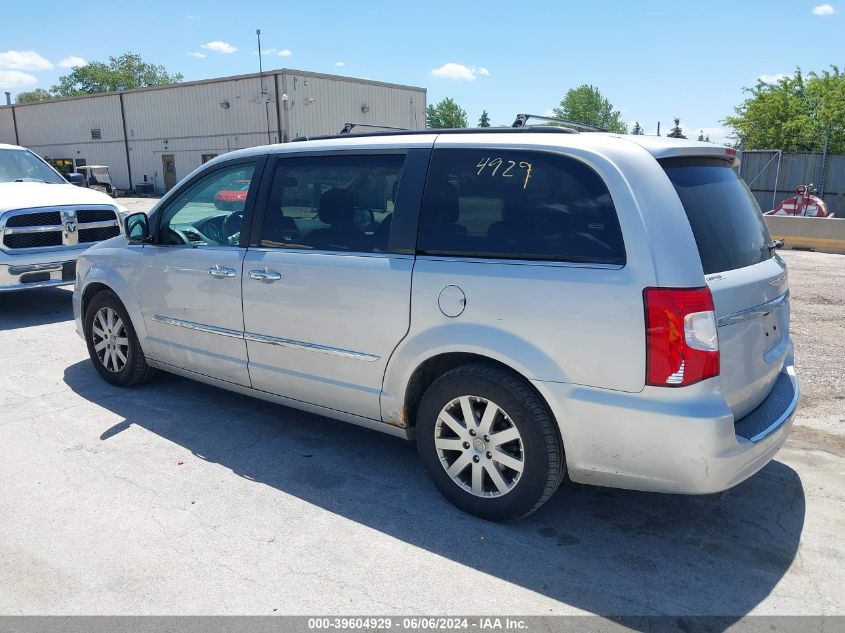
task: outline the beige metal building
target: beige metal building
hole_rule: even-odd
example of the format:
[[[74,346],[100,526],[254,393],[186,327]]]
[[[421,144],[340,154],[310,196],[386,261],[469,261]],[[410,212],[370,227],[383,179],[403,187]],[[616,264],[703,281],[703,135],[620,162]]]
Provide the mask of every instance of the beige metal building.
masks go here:
[[[348,122],[413,129],[425,128],[426,91],[422,88],[287,69],[229,77],[96,95],[0,107],[0,142],[25,146],[40,155],[70,167],[85,165],[109,165],[114,186],[127,190],[142,182],[152,182],[156,191],[165,191],[203,162],[231,150],[270,143],[285,142],[302,135],[336,134]]]

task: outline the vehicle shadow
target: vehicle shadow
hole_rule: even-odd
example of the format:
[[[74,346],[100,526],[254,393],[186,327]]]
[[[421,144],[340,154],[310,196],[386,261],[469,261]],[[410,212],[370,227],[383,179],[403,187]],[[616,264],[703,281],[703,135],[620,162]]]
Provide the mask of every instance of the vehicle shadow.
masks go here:
[[[267,485],[433,553],[581,609],[641,628],[630,616],[667,615],[720,615],[721,630],[750,611],[772,591],[795,558],[805,518],[805,497],[799,474],[775,460],[750,480],[723,494],[696,497],[640,493],[566,483],[545,507],[523,520],[506,524],[488,523],[457,511],[436,492],[419,464],[413,444],[381,434],[228,392],[174,376],[162,375],[153,383],[131,390],[118,389],[101,381],[87,360],[66,368],[64,380],[77,394],[123,417],[123,422],[101,431],[104,442],[134,424],[186,448],[199,458],[223,465],[235,474]]]
[[[12,292],[0,293],[0,331],[35,326],[52,324],[73,319],[72,304],[72,289],[68,287],[51,287],[30,289]]]

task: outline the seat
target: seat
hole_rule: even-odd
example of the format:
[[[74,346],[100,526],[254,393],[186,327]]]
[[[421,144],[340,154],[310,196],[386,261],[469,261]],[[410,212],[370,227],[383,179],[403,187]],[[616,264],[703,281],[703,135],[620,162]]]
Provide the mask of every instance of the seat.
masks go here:
[[[457,223],[460,213],[458,191],[453,185],[435,188],[428,196],[423,214],[423,234],[425,241],[436,244],[437,248],[432,250],[460,250],[466,247],[467,227]]]
[[[293,218],[286,217],[281,209],[275,213],[270,213],[265,217],[262,231],[261,240],[262,245],[272,246],[278,244],[299,243],[301,239],[300,233]]]
[[[502,210],[502,220],[491,224],[487,232],[487,249],[491,252],[501,253],[524,254],[537,251],[538,245],[538,225],[542,216],[541,208],[531,200],[527,200],[522,196],[514,195],[504,198]]]
[[[386,251],[388,248],[389,236],[394,213],[393,212],[384,217],[383,219],[375,229],[373,239],[375,248],[380,251]],[[399,182],[397,178],[392,187],[391,200],[395,208]]]
[[[320,228],[310,232],[306,237],[306,242],[315,249],[357,251],[371,251],[369,241],[366,234],[353,225],[354,211],[354,200],[352,192],[346,189],[331,189],[322,194],[318,206],[318,218],[323,223],[330,226],[326,228]]]

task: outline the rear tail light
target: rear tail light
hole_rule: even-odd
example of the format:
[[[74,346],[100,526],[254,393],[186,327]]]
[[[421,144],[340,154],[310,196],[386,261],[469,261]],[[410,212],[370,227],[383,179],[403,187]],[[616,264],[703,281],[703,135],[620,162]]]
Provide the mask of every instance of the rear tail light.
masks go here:
[[[678,387],[692,384],[720,374],[717,329],[711,291],[706,287],[689,289],[647,288],[643,291],[646,328],[646,384],[654,386]]]

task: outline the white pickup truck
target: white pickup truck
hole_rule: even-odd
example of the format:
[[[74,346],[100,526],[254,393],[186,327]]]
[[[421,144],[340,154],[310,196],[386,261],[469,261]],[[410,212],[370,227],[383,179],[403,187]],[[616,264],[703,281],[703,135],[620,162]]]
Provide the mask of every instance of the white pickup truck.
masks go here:
[[[121,219],[126,211],[105,194],[94,190],[75,186],[67,182],[57,171],[37,155],[22,147],[0,144],[0,292],[39,287],[65,285],[74,283],[76,261],[80,254],[95,243],[118,235],[121,231]]]

